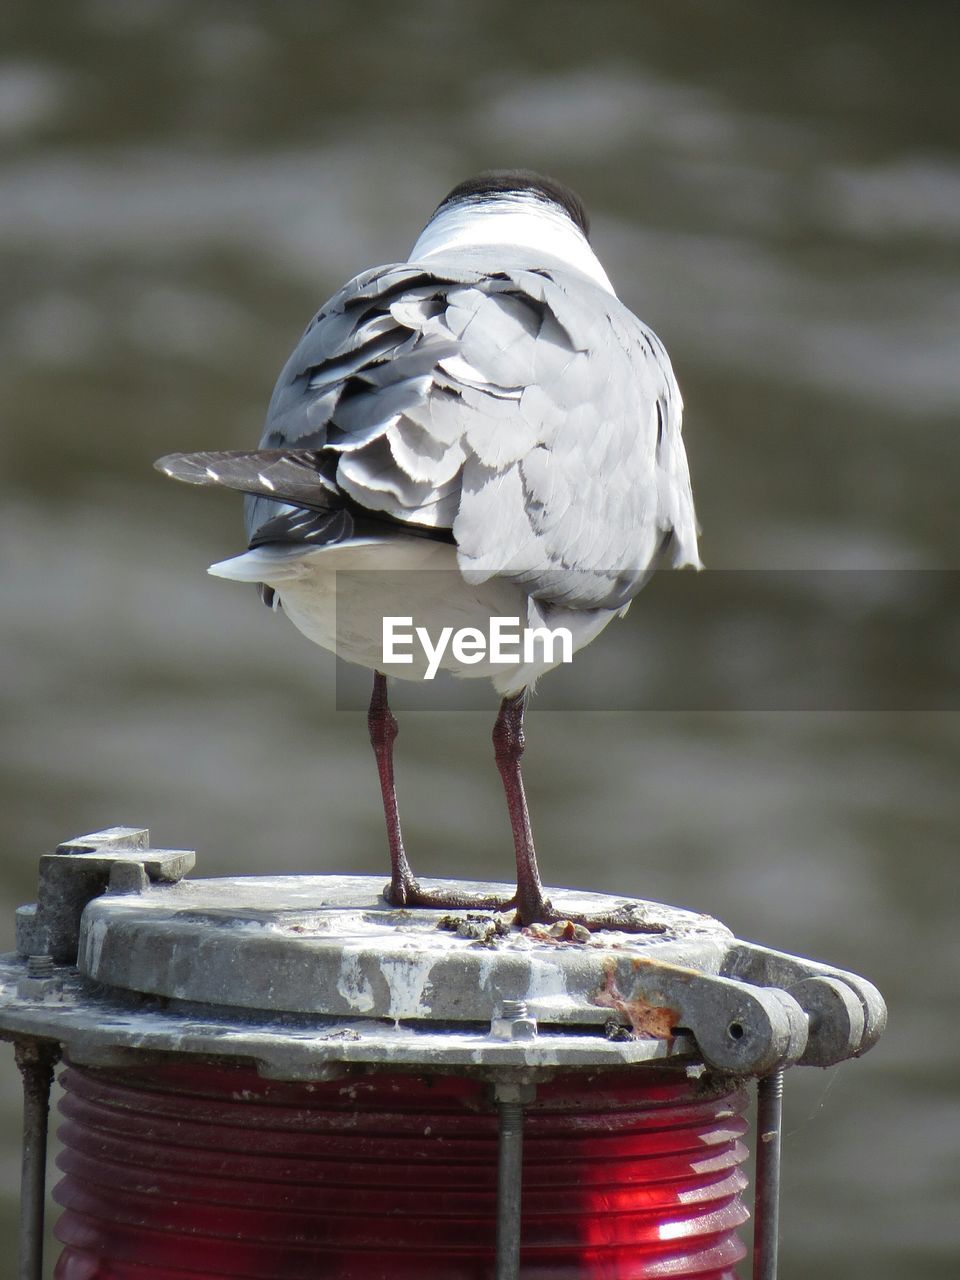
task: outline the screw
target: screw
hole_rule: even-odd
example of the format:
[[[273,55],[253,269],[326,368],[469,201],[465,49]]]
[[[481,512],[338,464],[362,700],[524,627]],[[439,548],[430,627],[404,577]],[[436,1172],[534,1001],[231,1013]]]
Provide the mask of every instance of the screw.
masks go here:
[[[490,1033],[493,1038],[506,1041],[535,1039],[537,1035],[537,1021],[529,1016],[526,1002],[520,999],[506,999],[501,1002],[498,1014],[491,1020]]]
[[[501,1005],[500,1016],[506,1020],[513,1021],[527,1016],[527,1005],[525,1001],[521,999],[507,999],[502,1001]]]
[[[27,977],[41,979],[52,978],[54,974],[54,965],[52,956],[47,955],[30,955],[27,959]]]

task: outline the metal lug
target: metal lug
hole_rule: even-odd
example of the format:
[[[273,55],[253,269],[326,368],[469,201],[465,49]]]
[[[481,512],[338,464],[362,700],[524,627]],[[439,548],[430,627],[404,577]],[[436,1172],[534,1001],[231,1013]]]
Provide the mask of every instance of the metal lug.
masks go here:
[[[195,864],[195,853],[187,850],[153,850],[149,848],[149,831],[141,828],[115,827],[61,843],[54,854],[45,854],[40,857],[37,902],[18,907],[16,915],[17,950],[21,955],[50,954],[57,963],[71,965],[76,963],[81,917],[86,904],[112,887],[117,892],[139,892],[148,881],[173,883],[181,879]],[[119,872],[116,883],[111,879],[118,864],[129,869]]]

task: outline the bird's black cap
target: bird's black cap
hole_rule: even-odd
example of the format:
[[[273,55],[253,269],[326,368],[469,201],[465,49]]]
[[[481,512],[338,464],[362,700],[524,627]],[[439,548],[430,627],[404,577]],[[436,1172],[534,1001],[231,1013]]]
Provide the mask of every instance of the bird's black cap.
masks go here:
[[[525,169],[485,171],[462,182],[452,189],[438,206],[435,214],[454,203],[483,200],[495,195],[532,195],[560,207],[583,233],[589,239],[589,218],[581,200],[573,191],[555,179]]]

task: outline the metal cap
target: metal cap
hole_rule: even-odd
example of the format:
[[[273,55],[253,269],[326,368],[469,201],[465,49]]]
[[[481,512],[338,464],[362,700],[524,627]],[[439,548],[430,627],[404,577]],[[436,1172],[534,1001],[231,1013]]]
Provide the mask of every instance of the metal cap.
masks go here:
[[[643,914],[666,928],[662,934],[590,933],[578,930],[521,929],[508,925],[512,915],[391,908],[382,899],[383,878],[323,876],[254,877],[185,881],[135,894],[101,896],[88,904],[81,923],[78,968],[96,982],[184,1001],[289,1013],[450,1022],[490,1022],[504,1000],[523,1000],[532,1017],[555,1024],[608,1022],[616,1008],[609,994],[642,964],[669,963],[716,975],[732,940],[731,930],[712,918],[658,904],[637,903]],[[602,895],[550,889],[559,912],[610,911],[625,902]],[[445,887],[509,897],[510,887],[431,881],[430,889]]]

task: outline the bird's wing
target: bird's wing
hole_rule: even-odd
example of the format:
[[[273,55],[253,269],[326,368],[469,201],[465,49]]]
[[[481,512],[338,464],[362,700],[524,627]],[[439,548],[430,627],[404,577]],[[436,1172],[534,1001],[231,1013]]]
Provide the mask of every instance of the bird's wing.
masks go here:
[[[341,289],[313,319],[280,375],[269,406],[261,448],[320,451],[336,458],[336,481],[343,494],[358,507],[413,526],[450,530],[457,511],[464,454],[460,441],[459,400],[441,366],[458,352],[458,341],[445,325],[446,291],[467,281],[475,285],[483,276],[477,271],[440,280],[424,269],[405,264],[366,272]],[[262,498],[248,502],[247,519],[251,533],[276,507]],[[420,430],[416,423],[426,413],[437,428],[433,432]]]
[[[454,530],[462,570],[475,581],[506,569],[539,599],[574,607],[619,607],[628,602],[657,564],[698,564],[695,518],[686,459],[680,432],[682,404],[667,354],[656,336],[613,297],[574,274],[558,271],[517,273],[512,281],[540,318],[534,335],[517,337],[502,360],[488,364],[487,334],[464,331],[462,356],[471,365],[486,369],[508,394],[492,395],[486,387],[470,394],[485,423],[465,433],[470,450],[463,469],[462,495]]]
[[[239,474],[222,461],[227,455],[197,455],[194,482],[224,484],[247,492],[247,528],[258,543],[268,534],[268,522],[292,515],[284,503],[318,510],[326,533],[333,527],[326,514],[337,506],[331,483],[351,511],[370,513],[417,530],[453,531],[461,569],[473,581],[508,574],[541,600],[581,608],[625,605],[668,544],[673,563],[696,563],[696,531],[680,428],[681,401],[665,351],[655,336],[612,296],[558,263],[556,269],[475,265],[462,256],[370,270],[346,285],[315,317],[281,373],[270,404],[260,451],[244,455]],[[303,493],[312,467],[317,476],[315,494]],[[257,456],[273,460],[264,472],[257,465]],[[277,482],[285,469],[291,485]]]

